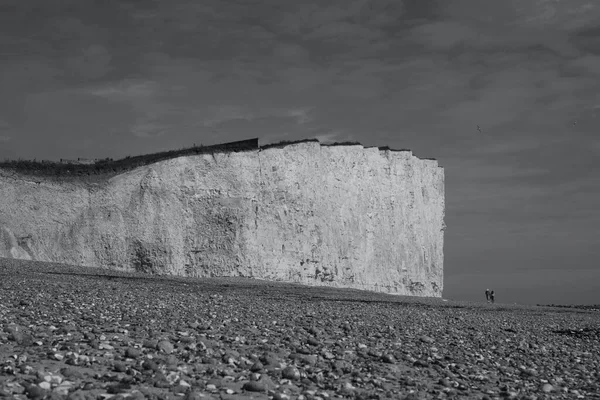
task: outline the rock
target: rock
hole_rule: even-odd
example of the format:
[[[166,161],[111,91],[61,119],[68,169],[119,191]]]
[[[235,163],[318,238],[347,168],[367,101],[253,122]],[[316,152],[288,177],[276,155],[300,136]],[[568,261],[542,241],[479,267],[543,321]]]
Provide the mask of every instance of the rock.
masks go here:
[[[318,330],[314,327],[309,327],[307,330],[308,333],[316,337],[317,336],[319,335],[319,330]]]
[[[193,391],[195,392],[191,392],[184,398],[187,400],[216,400],[215,397],[199,392]]]
[[[550,392],[554,391],[554,387],[551,384],[547,383],[541,387],[541,390],[546,393],[550,393]]]
[[[156,349],[158,344],[158,340],[154,339],[146,339],[148,340],[144,340],[142,344],[144,348]]]
[[[266,390],[266,386],[262,383],[258,381],[249,381],[244,384],[243,387],[244,390],[252,392],[265,392]]]
[[[126,357],[134,359],[138,358],[142,354],[140,350],[138,349],[129,347],[129,348],[126,349],[125,354]]]
[[[116,383],[107,386],[107,393],[112,394],[126,393],[127,392],[131,390],[131,385],[129,384],[120,383]]]
[[[382,361],[389,364],[394,364],[396,361],[393,355],[386,353],[381,356]]]
[[[63,382],[63,377],[61,375],[50,372],[48,372],[44,374],[44,381],[45,381],[54,385],[59,385]]]
[[[260,362],[261,360],[264,365],[271,366],[279,366],[280,362],[280,358],[276,354],[272,352],[269,352],[260,357]]]
[[[425,343],[434,343],[434,339],[426,335],[423,335],[419,337],[419,341],[420,340]]]
[[[288,366],[282,370],[282,377],[286,379],[294,380],[298,380],[301,376],[300,372],[297,367],[292,366]]]
[[[169,381],[161,379],[158,379],[154,381],[154,386],[158,388],[168,388],[172,385],[171,384]]]
[[[263,370],[264,366],[260,361],[256,361],[250,368],[250,371],[254,372],[258,372],[262,370]]]
[[[164,361],[167,366],[170,367],[177,367],[179,360],[177,356],[173,354],[171,354],[167,356]]]
[[[83,378],[82,377],[83,375],[79,369],[72,367],[65,367],[60,370],[60,373],[66,378],[73,379],[71,380]]]
[[[145,370],[147,370],[158,371],[159,367],[157,363],[155,361],[151,360],[144,360],[142,364],[142,368]]]
[[[32,346],[34,342],[34,338],[28,333],[18,332],[14,333],[13,334],[13,338],[17,343],[18,344],[22,346]]]
[[[100,342],[98,346],[98,349],[101,350],[112,350],[115,348],[110,343],[106,342]]]
[[[36,385],[30,385],[30,386],[26,388],[25,393],[26,393],[28,398],[33,399],[41,399],[45,397],[46,395],[46,390],[45,390],[40,387]]]
[[[70,391],[72,390],[73,386],[73,382],[67,381],[63,381],[63,382],[53,389],[53,393],[55,393],[61,396],[67,396]]]
[[[157,343],[156,349],[167,354],[171,354],[174,350],[174,346],[170,342],[166,340],[162,340]]]
[[[125,363],[119,362],[115,362],[113,365],[113,367],[114,371],[119,372],[126,372],[127,370],[127,366]]]
[[[67,400],[94,400],[97,398],[91,393],[80,390],[75,390],[77,391],[72,392],[67,396]]]
[[[180,385],[175,385],[171,390],[173,393],[178,394],[185,394],[187,391],[189,387],[190,386]]]
[[[317,361],[317,355],[312,354],[306,355],[302,355],[300,354],[295,358],[303,364],[311,365],[312,366],[316,365]]]

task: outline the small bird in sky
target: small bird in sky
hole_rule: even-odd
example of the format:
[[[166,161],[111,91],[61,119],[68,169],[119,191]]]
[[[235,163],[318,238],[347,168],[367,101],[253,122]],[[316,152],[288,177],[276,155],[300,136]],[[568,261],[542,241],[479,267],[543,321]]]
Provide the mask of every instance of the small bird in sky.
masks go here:
[[[481,134],[482,131],[479,125],[477,125],[477,129]]]

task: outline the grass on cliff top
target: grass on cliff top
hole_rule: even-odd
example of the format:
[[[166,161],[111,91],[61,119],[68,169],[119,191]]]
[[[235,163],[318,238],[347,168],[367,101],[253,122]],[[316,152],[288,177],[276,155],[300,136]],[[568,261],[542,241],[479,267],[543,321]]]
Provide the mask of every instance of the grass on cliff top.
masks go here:
[[[0,167],[12,171],[25,175],[35,177],[53,178],[57,180],[63,180],[74,179],[90,183],[102,181],[119,174],[136,168],[179,157],[220,153],[227,153],[260,150],[271,148],[281,148],[288,145],[306,142],[318,142],[317,138],[295,141],[283,141],[259,147],[258,138],[247,140],[207,146],[194,146],[187,148],[134,156],[128,156],[122,159],[114,160],[110,158],[101,159],[89,164],[68,161],[60,162],[41,160],[8,160],[0,161]]]
[[[0,167],[26,175],[48,178],[66,179],[75,178],[87,181],[93,181],[105,179],[123,172],[154,163],[183,156],[248,151],[259,149],[258,138],[209,146],[194,146],[182,149],[135,156],[128,156],[122,159],[114,160],[109,158],[98,160],[91,164],[86,164],[46,161],[28,160],[6,160],[0,163]]]
[[[66,161],[60,162],[41,160],[8,160],[0,161],[0,168],[32,177],[41,177],[60,181],[71,180],[88,183],[96,183],[104,181],[111,177],[130,170],[158,162],[185,156],[221,153],[227,153],[280,148],[295,144],[314,142],[319,143],[318,139],[306,139],[295,141],[282,141],[261,146],[258,143],[258,138],[207,146],[194,146],[187,148],[134,156],[129,156],[114,161],[112,158],[100,159],[92,163],[83,163]],[[324,144],[320,145],[329,147],[362,145],[358,142],[349,141]],[[412,150],[406,149],[393,150],[386,145],[377,149],[401,152]]]
[[[291,145],[303,143],[309,143],[314,142],[319,143],[318,139],[301,139],[303,140],[291,141],[282,141],[274,143],[267,144],[260,147],[260,150],[264,150],[274,148],[282,148]]]

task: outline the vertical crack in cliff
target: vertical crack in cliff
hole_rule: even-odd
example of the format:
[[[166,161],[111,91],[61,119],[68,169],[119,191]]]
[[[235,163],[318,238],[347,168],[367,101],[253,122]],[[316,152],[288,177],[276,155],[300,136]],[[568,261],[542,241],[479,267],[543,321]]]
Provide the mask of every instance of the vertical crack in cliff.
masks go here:
[[[257,154],[259,167],[259,179],[260,185],[263,185],[262,172],[261,156],[260,154],[262,151],[262,149],[259,149]]]
[[[259,148],[257,154],[259,169],[259,184],[261,187],[257,194],[259,197],[262,192],[262,186],[264,186],[264,182],[262,176],[262,171],[261,154],[259,154],[263,151]],[[258,207],[259,199],[255,199],[256,203],[257,203],[255,207],[255,227],[257,234],[258,232]]]

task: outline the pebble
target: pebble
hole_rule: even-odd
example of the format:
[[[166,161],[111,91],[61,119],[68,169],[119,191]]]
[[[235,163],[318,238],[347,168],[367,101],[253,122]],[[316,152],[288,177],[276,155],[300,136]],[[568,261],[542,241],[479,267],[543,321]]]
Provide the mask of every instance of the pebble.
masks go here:
[[[389,364],[394,364],[396,361],[393,355],[389,354],[386,353],[381,356],[382,361]]]
[[[184,398],[187,400],[213,400],[216,398],[215,397],[199,392],[194,391],[196,392],[191,392]]]
[[[509,398],[538,399],[550,395],[592,399],[597,387],[598,316],[590,312],[545,313],[534,307],[506,306],[491,308],[485,306],[414,298],[392,297],[366,292],[281,286],[244,280],[244,285],[223,287],[202,280],[185,287],[168,278],[140,280],[136,285],[91,275],[59,275],[45,274],[43,282],[21,268],[2,276],[8,281],[0,289],[0,398],[66,398],[72,400],[105,399],[288,399],[323,400],[341,398]],[[29,289],[19,294],[28,304],[12,311],[11,306],[21,301],[3,301],[13,295],[4,288],[24,284],[16,279],[23,279]],[[325,296],[341,297],[329,303]],[[111,289],[109,297],[103,284]]]
[[[33,399],[41,399],[45,397],[46,395],[46,390],[43,388],[39,386],[35,385],[32,385],[27,388],[25,392],[27,393],[28,398]]]
[[[129,347],[131,348],[127,348],[125,352],[125,356],[129,358],[135,359],[141,356],[142,352],[138,349],[134,348]]]
[[[423,335],[419,337],[420,340],[425,343],[434,343],[434,339],[429,336],[425,335]]]
[[[554,387],[551,384],[547,383],[543,385],[541,389],[543,392],[548,393],[554,391]]]
[[[113,366],[113,367],[116,372],[126,372],[127,370],[127,366],[125,363],[119,362],[115,362]]]
[[[53,392],[63,396],[67,396],[68,394],[72,389],[74,385],[73,382],[67,381],[63,381],[63,382],[53,389]]]
[[[246,382],[243,386],[243,389],[252,392],[262,392],[266,391],[266,386],[262,383],[258,381],[248,381],[250,382]]]
[[[258,361],[251,365],[250,370],[250,371],[255,372],[262,371],[264,367],[264,365],[259,361]]]
[[[72,392],[68,395],[67,400],[96,400],[93,398],[95,397],[90,394],[82,390],[77,390],[73,392]]]
[[[98,349],[101,350],[113,350],[114,348],[115,347],[111,345],[107,342],[101,342],[100,344],[99,342]]]
[[[292,366],[288,366],[282,370],[282,377],[286,379],[294,380],[298,380],[301,376],[300,372],[297,367]]]
[[[157,349],[158,350],[167,354],[171,354],[174,350],[174,348],[173,344],[168,341],[164,340],[158,342],[156,347]]]
[[[147,370],[158,371],[159,367],[159,366],[154,360],[148,359],[149,360],[144,360],[142,364],[141,365],[144,370]]]

